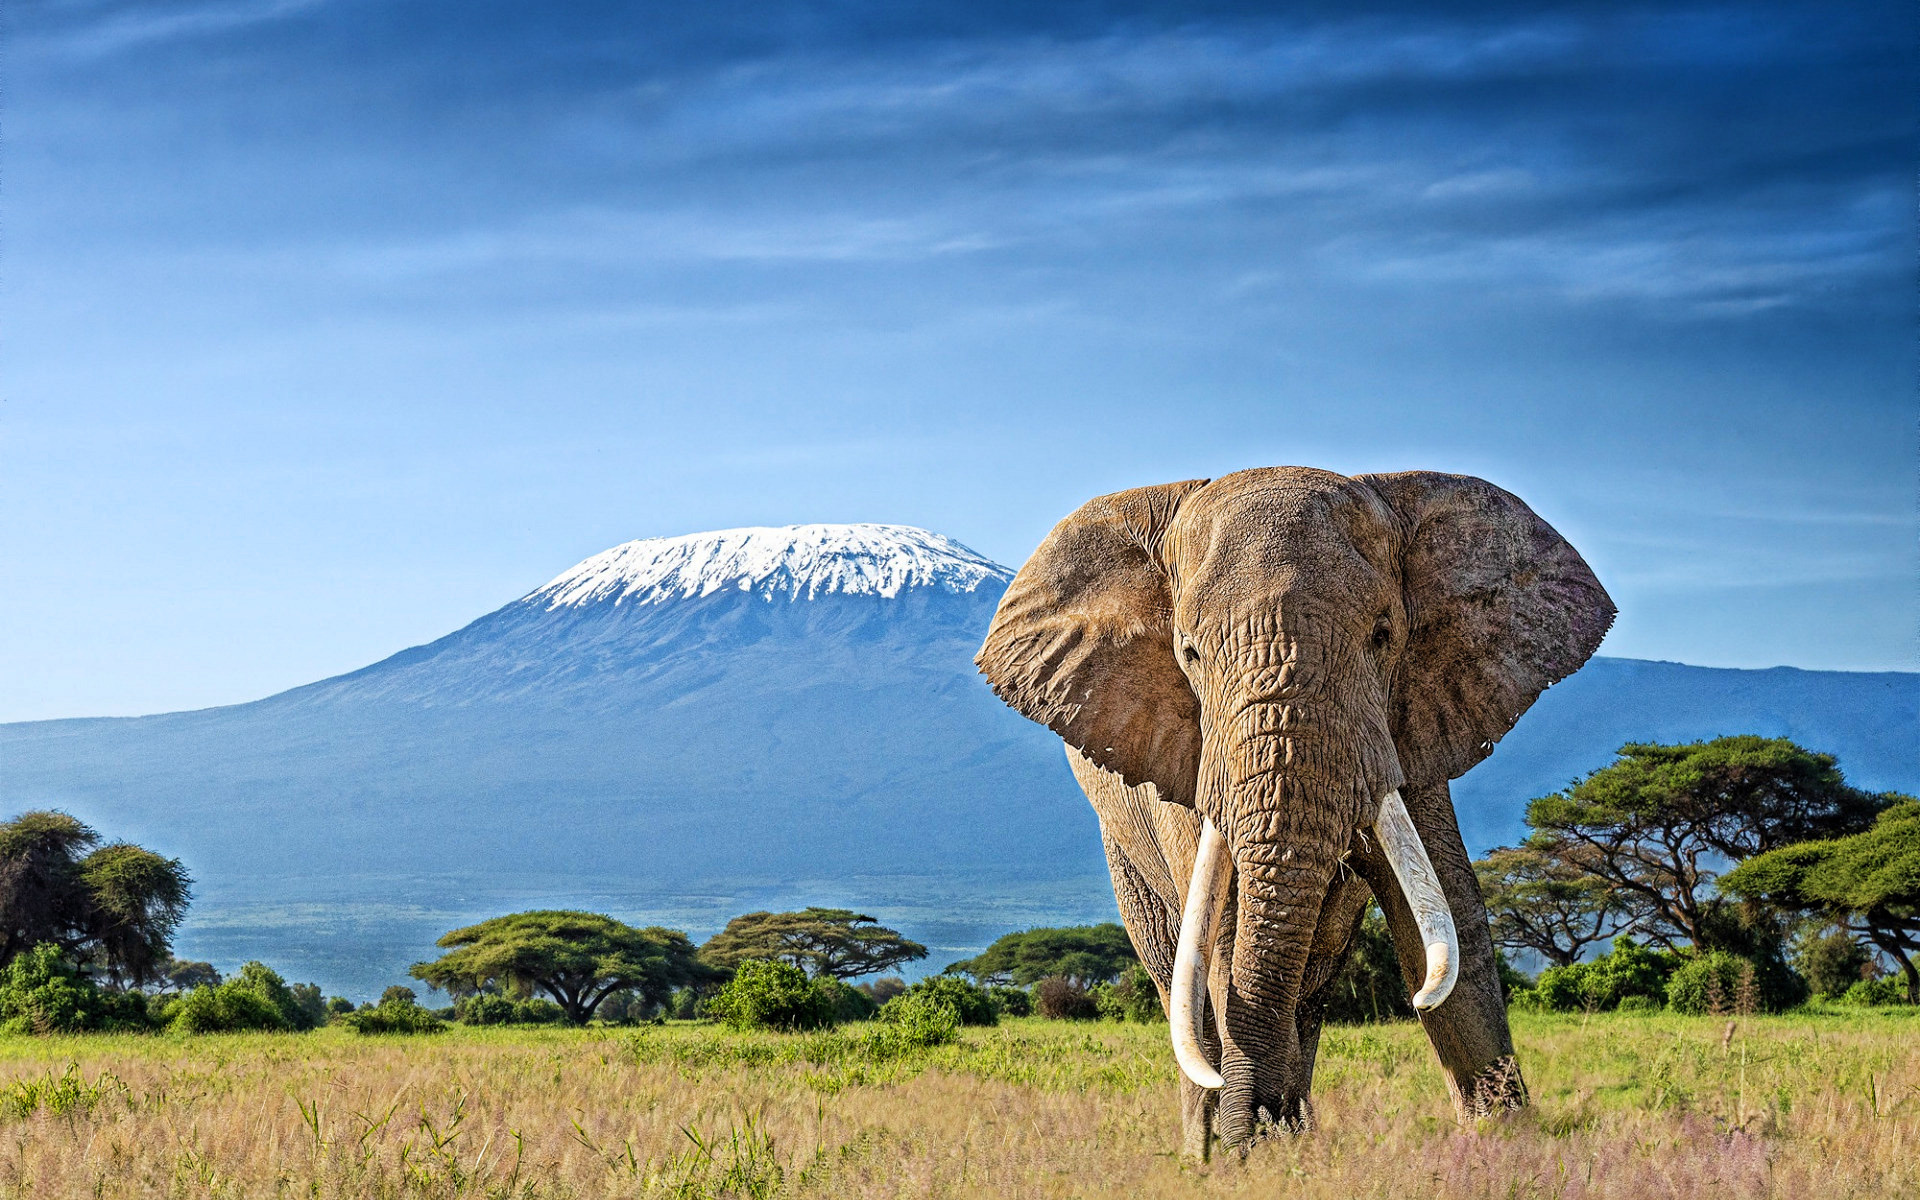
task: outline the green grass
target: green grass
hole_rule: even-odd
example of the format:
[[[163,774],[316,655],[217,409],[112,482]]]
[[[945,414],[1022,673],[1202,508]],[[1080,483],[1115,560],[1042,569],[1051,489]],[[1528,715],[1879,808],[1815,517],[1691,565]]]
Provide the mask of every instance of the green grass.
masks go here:
[[[1316,1131],[1202,1167],[1179,1160],[1174,1066],[1162,1027],[1012,1021],[930,1049],[905,1048],[860,1025],[812,1035],[736,1034],[702,1024],[626,1029],[460,1028],[432,1037],[362,1037],[346,1033],[0,1039],[0,1197],[495,1197],[1053,1196],[1554,1197],[1920,1197],[1920,1014],[1910,1010],[1839,1010],[1754,1018],[1515,1015],[1515,1036],[1535,1104],[1518,1116],[1458,1127],[1424,1034],[1412,1024],[1329,1029],[1319,1061]]]

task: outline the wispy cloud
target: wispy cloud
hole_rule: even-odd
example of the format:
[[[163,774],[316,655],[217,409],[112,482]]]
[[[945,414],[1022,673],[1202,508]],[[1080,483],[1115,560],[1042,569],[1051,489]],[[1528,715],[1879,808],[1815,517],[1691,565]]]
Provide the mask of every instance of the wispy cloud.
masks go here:
[[[21,52],[90,61],[151,44],[201,38],[291,18],[321,7],[329,0],[221,0],[213,3],[163,3],[145,2],[129,5],[66,4],[49,6],[47,15],[53,17],[16,48]]]

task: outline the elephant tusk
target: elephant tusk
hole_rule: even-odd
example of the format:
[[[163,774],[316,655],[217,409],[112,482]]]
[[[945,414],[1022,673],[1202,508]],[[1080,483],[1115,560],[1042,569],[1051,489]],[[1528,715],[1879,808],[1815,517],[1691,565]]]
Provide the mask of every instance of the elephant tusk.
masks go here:
[[[1214,1090],[1223,1087],[1223,1078],[1206,1057],[1202,1027],[1207,991],[1208,957],[1216,937],[1233,868],[1224,837],[1210,821],[1204,819],[1180,927],[1170,995],[1170,1031],[1178,1064],[1187,1078],[1200,1088]]]
[[[1427,972],[1423,986],[1411,999],[1416,1010],[1429,1011],[1447,999],[1457,979],[1459,952],[1457,936],[1448,901],[1397,789],[1383,797],[1374,827],[1397,882],[1410,907],[1425,950]]]

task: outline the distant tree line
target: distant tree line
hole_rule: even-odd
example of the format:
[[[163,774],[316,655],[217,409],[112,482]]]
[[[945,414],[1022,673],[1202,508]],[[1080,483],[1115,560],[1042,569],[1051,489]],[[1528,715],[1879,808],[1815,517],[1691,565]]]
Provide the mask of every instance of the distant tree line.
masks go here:
[[[1160,995],[1118,923],[1018,930],[919,983],[881,974],[927,958],[928,948],[850,908],[744,913],[699,947],[683,932],[585,912],[545,910],[505,915],[445,933],[439,958],[413,965],[412,976],[452,1001],[430,1010],[410,987],[390,986],[377,1003],[354,1004],[250,962],[226,979],[209,963],[173,958],[170,941],[190,902],[192,881],[179,861],[100,834],[66,813],[33,811],[0,825],[0,1032],[303,1030],[334,1023],[365,1034],[435,1032],[453,1021],[471,1025],[625,1023],[706,1017],[740,1028],[804,1030],[871,1018],[886,1028],[873,1037],[936,1045],[961,1026],[1032,1014],[1057,1019],[1164,1020]],[[1684,745],[1626,745],[1611,764],[1527,806],[1528,837],[1475,863],[1510,1000],[1521,1007],[1729,1012],[1788,1008],[1815,994],[1856,1003],[1920,1003],[1920,800],[1848,786],[1835,759],[1777,738],[1731,737]],[[1329,991],[1328,1020],[1358,1023],[1413,1015],[1384,919],[1371,906]],[[1508,952],[1544,965],[1536,980],[1508,966]]]

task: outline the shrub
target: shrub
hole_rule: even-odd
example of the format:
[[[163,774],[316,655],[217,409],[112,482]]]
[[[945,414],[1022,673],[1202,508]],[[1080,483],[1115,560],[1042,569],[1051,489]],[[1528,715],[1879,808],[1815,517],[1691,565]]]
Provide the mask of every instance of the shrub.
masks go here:
[[[1903,986],[1892,976],[1869,980],[1858,980],[1839,998],[1846,1004],[1873,1007],[1906,1004],[1906,996]]]
[[[1676,1012],[1693,1015],[1756,1011],[1759,1007],[1754,965],[1749,961],[1725,951],[1716,950],[1692,956],[1675,970],[1666,986],[1667,1004]]]
[[[301,1015],[301,1028],[313,1028],[326,1024],[329,1017],[329,1010],[320,988],[313,983],[291,985],[288,990],[294,1006]]]
[[[355,1005],[344,997],[337,996],[327,999],[325,1006],[326,1017],[330,1022],[355,1011]]]
[[[707,1014],[738,1030],[766,1029],[793,1031],[830,1027],[833,1023],[833,999],[824,990],[815,987],[800,968],[771,960],[749,960],[739,965],[734,976],[705,1006]]]
[[[136,992],[105,992],[76,968],[56,944],[43,942],[16,956],[0,975],[0,1032],[41,1034],[105,1030],[150,1029],[146,996]]]
[[[1795,942],[1792,965],[1807,981],[1812,992],[1829,997],[1841,997],[1856,983],[1866,978],[1871,970],[1872,957],[1858,940],[1843,930],[1830,929],[1804,935]]]
[[[986,989],[989,997],[1001,1015],[1013,1017],[1025,1017],[1031,1015],[1033,1010],[1032,998],[1025,989],[1007,986],[994,986]]]
[[[552,1001],[539,997],[520,1000],[493,992],[482,992],[456,1000],[452,1009],[453,1019],[463,1024],[479,1026],[492,1025],[527,1025],[560,1023],[565,1017],[565,1010]],[[389,1002],[384,996],[381,1007]]]
[[[413,1000],[392,996],[392,992],[410,989],[390,989],[380,1004],[362,1008],[342,1018],[342,1024],[363,1035],[439,1033],[446,1028],[445,1022]]]
[[[672,993],[668,1002],[666,1015],[674,1019],[687,1020],[696,1019],[704,1016],[705,998],[698,989],[690,986],[679,989]]]
[[[1617,1011],[1624,1014],[1649,1014],[1661,1011],[1665,1006],[1659,1001],[1644,995],[1629,995],[1621,1000],[1617,1007]]]
[[[1629,996],[1643,996],[1659,1003],[1666,1002],[1666,983],[1675,968],[1675,956],[1647,949],[1627,937],[1617,938],[1610,952],[1591,961],[1545,969],[1533,990],[1541,1008],[1559,1011],[1593,1011],[1614,1009]]]
[[[178,1032],[197,1033],[248,1031],[307,1030],[320,1023],[312,1005],[297,996],[277,972],[256,961],[246,963],[240,971],[218,985],[203,985],[188,992],[168,1009],[168,1026]]]
[[[1549,1011],[1549,1007],[1540,994],[1536,987],[1527,987],[1508,990],[1507,999],[1508,1008],[1513,1011],[1524,1012],[1538,1012]]]
[[[458,999],[455,1003],[455,1019],[461,1023],[477,1026],[502,1025],[512,1023],[515,1016],[515,1002],[508,997],[493,993],[479,993]]]
[[[928,996],[952,1008],[960,1024],[974,1026],[992,1026],[998,1023],[999,1011],[986,989],[953,975],[938,975],[923,979],[913,984],[901,995],[888,1002],[881,1012],[884,1020],[887,1010],[913,996]]]
[[[1067,976],[1051,976],[1039,981],[1033,988],[1035,1006],[1040,1016],[1049,1019],[1092,1020],[1099,1016],[1095,1002],[1086,989]]]
[[[1134,964],[1125,969],[1116,983],[1097,990],[1096,1001],[1102,1016],[1119,1021],[1132,1021],[1138,1023],[1156,1023],[1167,1020],[1157,986],[1144,966]]]
[[[942,1045],[956,1040],[962,1019],[947,994],[934,990],[909,988],[906,992],[892,999],[880,1010],[879,1021],[885,1031],[879,1036],[889,1049],[918,1048]]]
[[[853,986],[833,977],[822,977],[814,980],[814,986],[828,999],[835,1023],[870,1020],[880,1007],[865,993]]]
[[[177,1032],[195,1034],[246,1031],[282,1031],[290,1028],[285,1017],[270,1000],[251,990],[224,984],[196,987],[178,1000],[169,1011],[169,1027]]]

